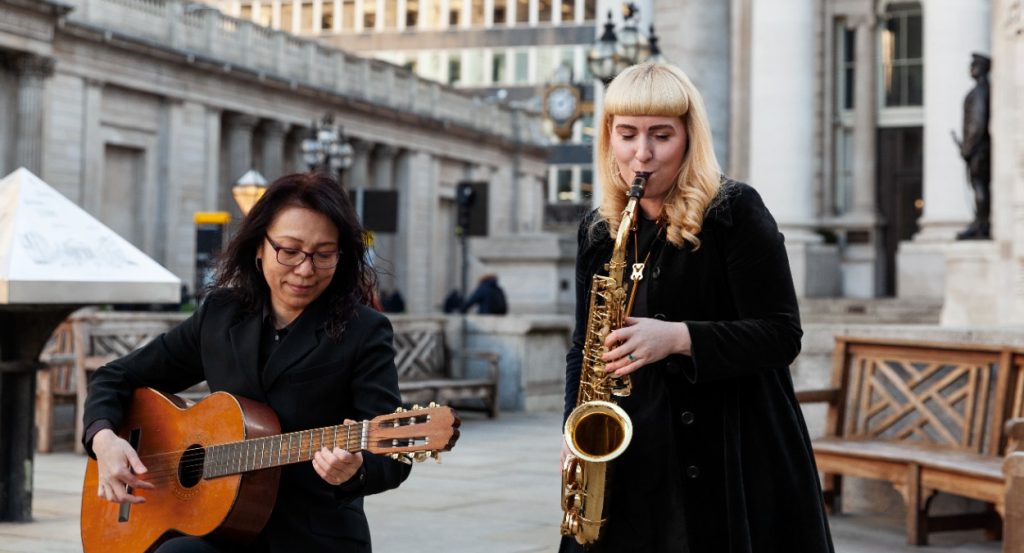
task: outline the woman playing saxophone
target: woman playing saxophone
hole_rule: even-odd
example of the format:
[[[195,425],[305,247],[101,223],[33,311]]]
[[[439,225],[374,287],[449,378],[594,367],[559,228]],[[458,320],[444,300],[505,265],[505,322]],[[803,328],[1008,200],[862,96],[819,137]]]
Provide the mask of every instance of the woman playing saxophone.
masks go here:
[[[631,393],[616,400],[632,422],[632,438],[627,448],[614,461],[614,477],[607,482],[608,501],[600,538],[587,551],[646,553],[833,552],[807,429],[794,395],[788,366],[799,353],[802,333],[795,294],[782,235],[755,188],[723,177],[715,156],[708,121],[699,92],[679,69],[665,64],[649,63],[633,66],[617,76],[606,91],[595,162],[603,184],[601,205],[580,223],[576,278],[576,326],[566,368],[566,417],[577,405],[593,275],[606,274],[632,182],[638,172],[648,178],[625,246],[627,272],[635,289],[630,318],[606,335],[602,360],[608,373],[631,380]],[[581,551],[585,548],[570,536],[562,538],[560,552]]]

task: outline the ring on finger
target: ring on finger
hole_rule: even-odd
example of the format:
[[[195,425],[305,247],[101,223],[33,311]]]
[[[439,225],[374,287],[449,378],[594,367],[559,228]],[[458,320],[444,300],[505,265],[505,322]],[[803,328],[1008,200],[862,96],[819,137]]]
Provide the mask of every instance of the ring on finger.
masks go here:
[[[631,362],[636,361],[636,357],[631,353],[630,352],[627,356],[627,357]]]

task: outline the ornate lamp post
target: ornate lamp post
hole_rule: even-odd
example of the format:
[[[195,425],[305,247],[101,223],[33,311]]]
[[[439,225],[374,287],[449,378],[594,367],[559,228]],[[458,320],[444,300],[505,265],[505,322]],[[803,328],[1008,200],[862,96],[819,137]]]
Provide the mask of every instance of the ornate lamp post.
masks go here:
[[[331,114],[325,114],[319,123],[314,121],[310,137],[302,141],[303,160],[311,171],[319,169],[337,175],[340,183],[342,180],[343,172],[353,165],[353,149],[346,138],[342,126],[335,124]]]
[[[647,61],[662,61],[663,57],[658,46],[658,38],[655,33],[653,23],[650,27],[649,33],[645,36],[637,27],[639,8],[632,2],[623,4],[624,25],[616,35],[612,11],[609,11],[602,35],[594,44],[588,54],[588,63],[591,73],[606,85],[620,72],[631,65]]]

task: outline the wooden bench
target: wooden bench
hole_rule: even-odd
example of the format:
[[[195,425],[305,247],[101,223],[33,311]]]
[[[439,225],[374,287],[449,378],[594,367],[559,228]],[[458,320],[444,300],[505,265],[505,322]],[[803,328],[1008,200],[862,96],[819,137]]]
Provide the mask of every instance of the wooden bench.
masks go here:
[[[425,404],[431,401],[455,406],[462,410],[479,410],[485,412],[493,419],[499,412],[497,389],[499,355],[491,352],[467,352],[455,355],[445,347],[443,321],[431,320],[417,321],[404,321],[395,328],[394,343],[396,354],[395,361],[399,376],[399,388],[404,405]],[[461,362],[468,364],[483,364],[482,377],[466,378],[452,375],[452,362]]]
[[[53,450],[55,430],[55,411],[57,406],[63,404],[74,404],[76,400],[74,342],[71,321],[65,320],[55,329],[40,355],[40,361],[45,365],[36,374],[35,422],[37,439],[36,444],[36,451],[40,453],[48,453]]]
[[[1024,350],[1009,347],[836,337],[831,389],[800,391],[796,397],[802,402],[828,402],[825,435],[812,443],[822,480],[826,504],[832,513],[839,513],[843,475],[889,481],[905,500],[907,542],[926,546],[929,532],[982,527],[990,538],[999,538],[1007,505],[1019,504],[1023,490],[1008,498],[1009,485],[1002,470],[1007,457],[1018,451],[1024,432]],[[938,491],[983,501],[989,507],[984,513],[937,516],[929,514],[929,504]]]

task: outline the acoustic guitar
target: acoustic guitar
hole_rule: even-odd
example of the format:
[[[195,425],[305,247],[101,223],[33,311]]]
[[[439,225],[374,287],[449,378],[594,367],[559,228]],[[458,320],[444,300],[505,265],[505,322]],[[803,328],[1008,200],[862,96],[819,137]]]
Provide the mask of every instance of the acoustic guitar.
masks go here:
[[[406,462],[439,458],[441,452],[451,450],[459,436],[460,420],[453,409],[432,404],[425,408],[403,409],[365,421],[281,434],[278,418],[267,405],[219,391],[190,406],[181,398],[146,388],[136,389],[121,435],[135,448],[148,471],[142,478],[156,485],[154,489],[136,490],[147,501],[136,505],[111,503],[97,495],[98,476],[96,460],[88,459],[83,488],[81,526],[84,553],[134,553],[152,551],[165,540],[180,535],[207,536],[243,541],[253,539],[268,521],[276,498],[281,465],[310,461],[322,447],[340,447],[351,452],[366,451]]]

